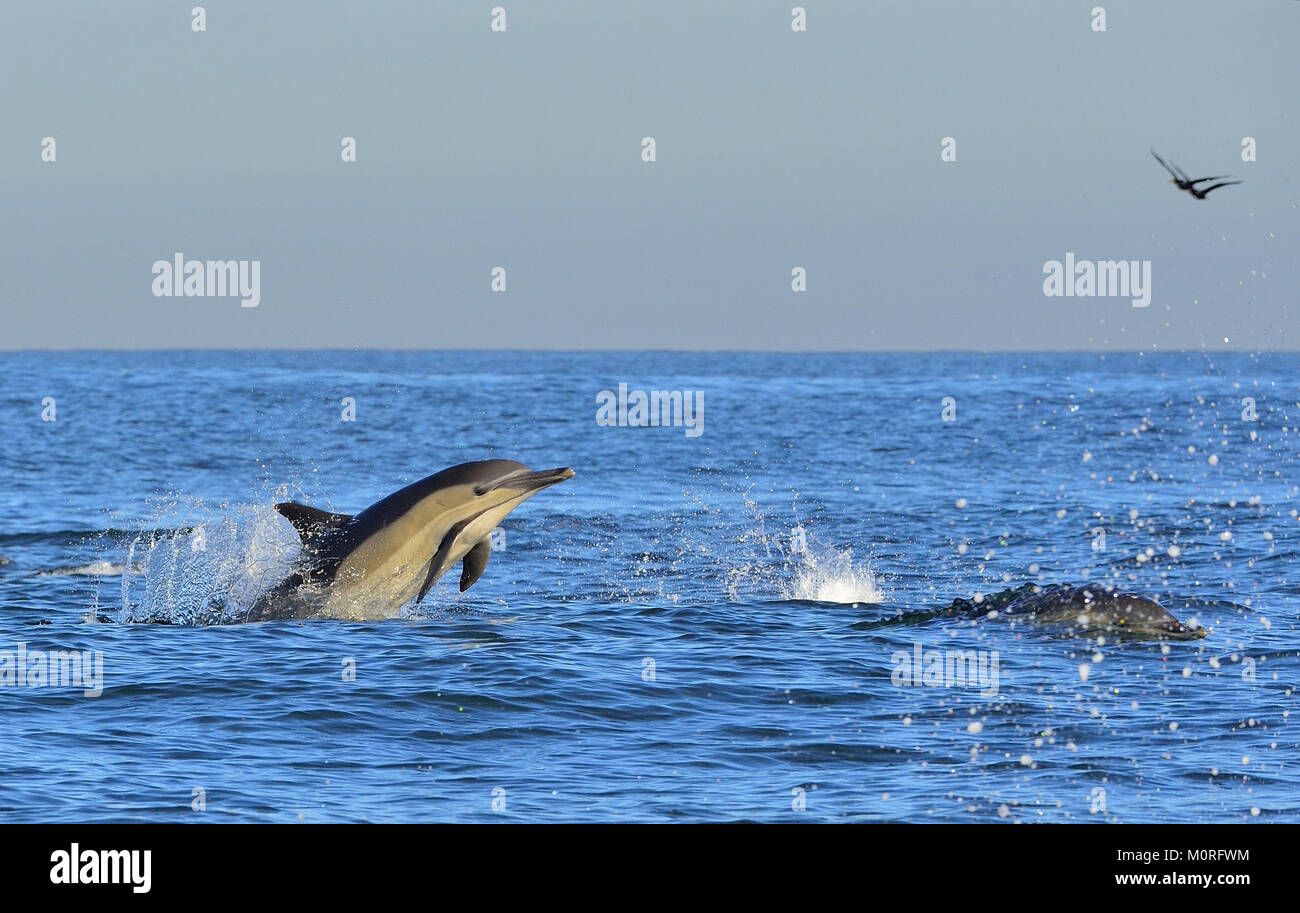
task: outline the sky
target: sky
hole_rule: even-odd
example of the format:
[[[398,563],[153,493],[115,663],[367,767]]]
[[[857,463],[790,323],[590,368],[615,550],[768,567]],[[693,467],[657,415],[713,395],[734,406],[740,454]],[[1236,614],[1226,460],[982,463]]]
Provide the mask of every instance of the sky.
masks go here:
[[[1300,54],[1300,1],[1023,2],[810,0],[803,32],[792,30],[792,1],[582,0],[207,2],[205,31],[192,31],[192,1],[0,3],[0,348],[390,348],[779,350],[786,351],[1300,349]],[[1046,297],[1043,265],[1070,252],[1078,259],[1151,261],[1151,305],[1136,309],[1128,297]],[[252,308],[233,297],[156,297],[153,266],[181,252],[186,259],[259,261],[260,301]],[[1244,181],[1198,201],[1172,187],[1150,148],[1195,174],[1227,174]],[[356,138],[356,162],[342,161],[342,138]],[[506,31],[492,31],[492,7],[505,7]],[[940,160],[944,137],[955,139],[956,161]],[[643,137],[655,138],[655,162],[643,161]],[[806,271],[806,291],[792,290],[793,269]],[[493,268],[505,268],[505,291],[493,291]],[[55,139],[55,161],[42,160],[45,137]],[[1242,161],[1244,138],[1254,139],[1255,161]],[[1094,31],[1095,6],[1105,8],[1105,31]]]

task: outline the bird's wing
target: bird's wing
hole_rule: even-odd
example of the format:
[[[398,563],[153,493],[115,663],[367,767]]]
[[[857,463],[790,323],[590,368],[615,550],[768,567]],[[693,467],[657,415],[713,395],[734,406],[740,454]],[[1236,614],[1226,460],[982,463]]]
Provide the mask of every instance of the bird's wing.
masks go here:
[[[1173,168],[1178,174],[1180,180],[1186,183],[1190,183],[1190,180],[1185,172],[1178,166],[1170,160],[1170,163]]]
[[[1227,181],[1212,185],[1201,190],[1202,195],[1207,194],[1213,190],[1220,187],[1238,184],[1242,183],[1242,181]]]
[[[1160,164],[1177,180],[1182,180],[1176,172],[1152,149],[1151,153]]]
[[[1188,183],[1195,184],[1201,183],[1207,181],[1218,180],[1229,176],[1224,176],[1215,176],[1205,177],[1193,180]]]

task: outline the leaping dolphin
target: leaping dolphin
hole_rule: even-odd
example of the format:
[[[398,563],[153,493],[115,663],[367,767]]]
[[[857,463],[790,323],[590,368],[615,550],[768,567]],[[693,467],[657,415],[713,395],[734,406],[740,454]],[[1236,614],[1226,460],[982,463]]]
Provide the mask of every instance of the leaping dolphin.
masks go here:
[[[459,590],[464,591],[484,573],[491,551],[489,534],[515,507],[545,488],[575,476],[569,467],[537,471],[510,459],[461,463],[400,489],[353,516],[332,513],[293,502],[280,503],[274,507],[293,524],[303,540],[303,561],[291,575],[256,600],[245,621],[318,617],[370,620],[394,617],[405,603],[422,600],[436,581],[457,562],[463,561]]]

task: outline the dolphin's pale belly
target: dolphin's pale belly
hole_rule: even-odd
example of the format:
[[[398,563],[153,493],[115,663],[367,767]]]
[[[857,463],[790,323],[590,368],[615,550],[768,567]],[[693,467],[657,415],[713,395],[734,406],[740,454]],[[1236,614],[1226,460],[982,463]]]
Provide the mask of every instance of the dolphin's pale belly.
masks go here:
[[[395,536],[396,547],[359,550],[341,564],[320,608],[319,616],[355,620],[378,620],[396,616],[403,606],[416,598],[429,570],[429,564],[439,540],[433,535],[418,535],[408,539]]]
[[[269,594],[264,605],[257,606],[254,618],[332,618],[348,620],[380,620],[395,617],[405,605],[416,599],[430,572],[430,565],[452,524],[441,523],[432,528],[419,529],[410,523],[396,522],[348,555],[337,568],[331,582],[325,586],[293,585]],[[475,519],[458,535],[442,559],[436,576],[440,576],[463,559],[472,547],[492,530],[508,508]]]
[[[355,620],[378,620],[396,616],[403,606],[416,599],[430,572],[430,565],[444,536],[450,532],[450,524],[444,523],[409,537],[395,523],[392,535],[373,545],[356,551],[340,566],[319,610],[319,616]],[[434,577],[439,577],[460,562],[474,545],[486,536],[509,511],[510,505],[478,516],[457,535],[450,549],[441,560]]]
[[[404,605],[414,599],[419,590],[425,567],[412,570],[406,566],[380,576],[359,573],[339,578],[325,593],[316,616],[321,617],[357,620],[377,620],[394,617]]]
[[[397,535],[386,537],[350,554],[337,568],[331,581],[313,585],[292,577],[262,597],[251,611],[250,620],[285,618],[333,618],[358,621],[387,619],[396,616],[403,606],[415,599],[426,577],[436,541],[433,532],[405,537],[399,531]]]

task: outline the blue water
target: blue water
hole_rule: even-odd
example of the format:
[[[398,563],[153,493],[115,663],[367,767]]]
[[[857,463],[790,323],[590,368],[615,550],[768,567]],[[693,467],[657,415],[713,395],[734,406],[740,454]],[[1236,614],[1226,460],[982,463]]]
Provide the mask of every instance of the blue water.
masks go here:
[[[801,820],[1300,821],[1300,780],[1295,691],[1300,665],[1296,443],[1300,429],[1298,355],[780,355],[621,353],[5,353],[0,411],[0,651],[100,650],[102,695],[65,682],[0,686],[0,818],[5,820],[388,821]],[[576,469],[577,477],[526,502],[501,524],[505,540],[482,579],[463,595],[449,573],[421,605],[386,623],[315,621],[204,625],[205,606],[245,604],[295,558],[296,536],[270,506],[286,498],[353,513],[405,484],[460,461],[495,457]],[[1153,596],[1211,633],[1191,643],[1100,639],[1003,619],[897,616],[1029,582],[1110,583]],[[595,395],[622,383],[634,389],[704,391],[703,430],[598,426]],[[918,649],[998,653],[996,694],[970,684],[896,685],[895,668]],[[342,421],[343,397],[355,397],[356,421]],[[944,396],[955,399],[955,421],[943,421]],[[42,421],[43,398],[54,398],[54,421]]]

